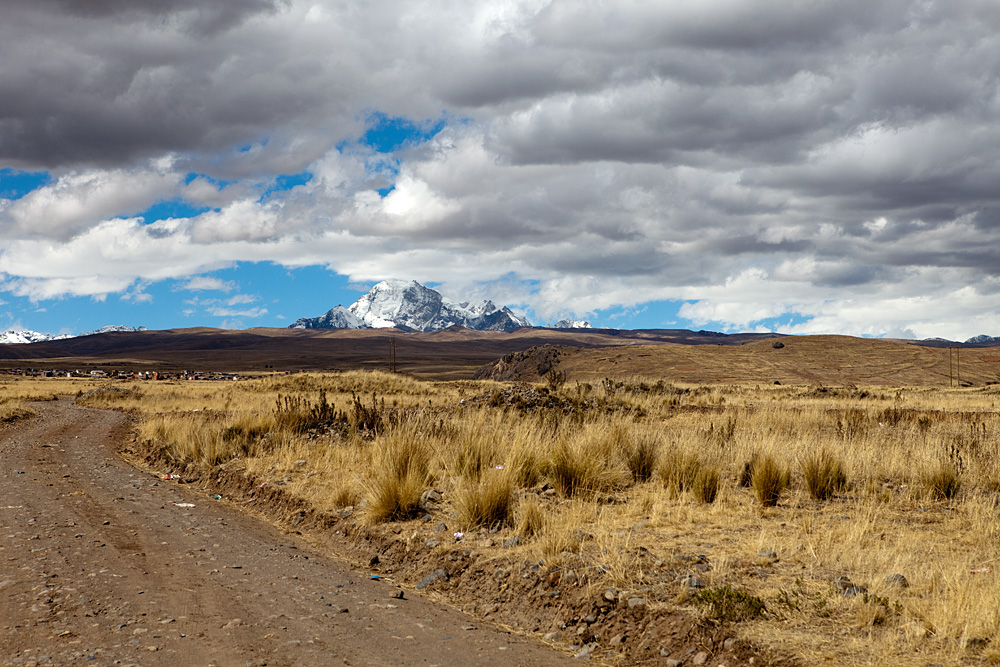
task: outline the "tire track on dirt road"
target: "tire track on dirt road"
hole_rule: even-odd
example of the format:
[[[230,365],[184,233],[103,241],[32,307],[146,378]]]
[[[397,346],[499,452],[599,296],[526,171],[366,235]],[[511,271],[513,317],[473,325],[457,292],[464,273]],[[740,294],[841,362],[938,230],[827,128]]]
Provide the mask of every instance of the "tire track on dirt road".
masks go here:
[[[117,413],[80,408],[67,399],[33,405],[39,416],[0,428],[0,665],[214,665],[224,667],[303,665],[552,665],[572,660],[530,640],[480,623],[458,611],[418,597],[399,599],[401,589],[350,570],[348,564],[313,551],[307,544],[190,488],[167,484],[128,465],[116,455],[116,445],[129,429],[128,417]]]

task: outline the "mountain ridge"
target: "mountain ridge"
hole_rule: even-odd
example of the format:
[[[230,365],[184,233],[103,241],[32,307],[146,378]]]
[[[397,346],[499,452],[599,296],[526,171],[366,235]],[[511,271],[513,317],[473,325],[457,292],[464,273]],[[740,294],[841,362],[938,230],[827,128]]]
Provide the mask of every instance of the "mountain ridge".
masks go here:
[[[338,305],[320,316],[296,320],[289,328],[298,329],[367,329],[396,328],[406,331],[432,332],[456,326],[479,331],[499,331],[510,332],[533,326],[527,319],[516,314],[508,306],[498,307],[490,300],[475,303],[467,301],[458,303],[448,299],[435,290],[414,281],[392,279],[379,282],[366,294],[349,306]]]
[[[75,334],[63,334],[53,335],[25,329],[12,329],[0,333],[0,344],[26,344],[64,340],[74,338],[107,333],[124,332],[130,333],[148,331],[144,326],[135,327],[120,325],[107,325],[96,330]]]

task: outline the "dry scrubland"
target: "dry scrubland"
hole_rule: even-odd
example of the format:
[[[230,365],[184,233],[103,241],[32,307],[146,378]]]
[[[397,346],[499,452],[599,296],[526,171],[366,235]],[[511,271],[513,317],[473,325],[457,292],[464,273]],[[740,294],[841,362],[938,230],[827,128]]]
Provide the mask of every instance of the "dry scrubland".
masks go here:
[[[590,581],[596,595],[608,587],[649,600],[650,611],[686,608],[709,623],[731,622],[731,633],[808,664],[1000,663],[1000,464],[997,459],[1000,388],[817,388],[782,386],[680,386],[638,379],[587,384],[561,383],[554,373],[549,384],[517,387],[485,382],[419,382],[396,375],[357,373],[287,376],[236,383],[149,383],[99,391],[84,398],[85,405],[130,410],[140,416],[139,439],[179,464],[240,466],[258,479],[274,480],[322,511],[350,507],[376,530],[417,519],[425,490],[442,492],[430,511],[465,533],[464,543],[497,545],[478,549],[481,559],[498,558],[504,542],[519,536],[514,552],[550,567],[574,558],[601,566],[602,575]],[[21,400],[64,392],[84,393],[91,385],[24,382],[5,385],[3,409],[22,410]],[[685,567],[696,580],[677,576]]]

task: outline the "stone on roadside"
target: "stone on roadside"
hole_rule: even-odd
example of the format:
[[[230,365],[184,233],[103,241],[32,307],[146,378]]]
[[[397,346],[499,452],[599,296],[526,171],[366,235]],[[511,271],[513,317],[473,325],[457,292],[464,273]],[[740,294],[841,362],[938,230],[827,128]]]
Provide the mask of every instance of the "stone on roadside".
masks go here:
[[[421,590],[438,581],[443,580],[448,580],[449,576],[448,572],[444,569],[440,569],[427,575],[421,579],[416,586],[416,589]]]

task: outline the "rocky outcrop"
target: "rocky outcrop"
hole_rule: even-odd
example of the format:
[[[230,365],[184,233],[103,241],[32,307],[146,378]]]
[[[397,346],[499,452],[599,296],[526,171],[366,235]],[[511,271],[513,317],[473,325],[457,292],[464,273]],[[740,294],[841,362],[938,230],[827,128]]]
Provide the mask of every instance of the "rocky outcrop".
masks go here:
[[[473,378],[479,380],[485,379],[506,382],[535,382],[544,379],[551,369],[557,368],[559,358],[562,352],[561,348],[550,345],[532,347],[526,350],[507,354],[496,361],[477,370]]]

